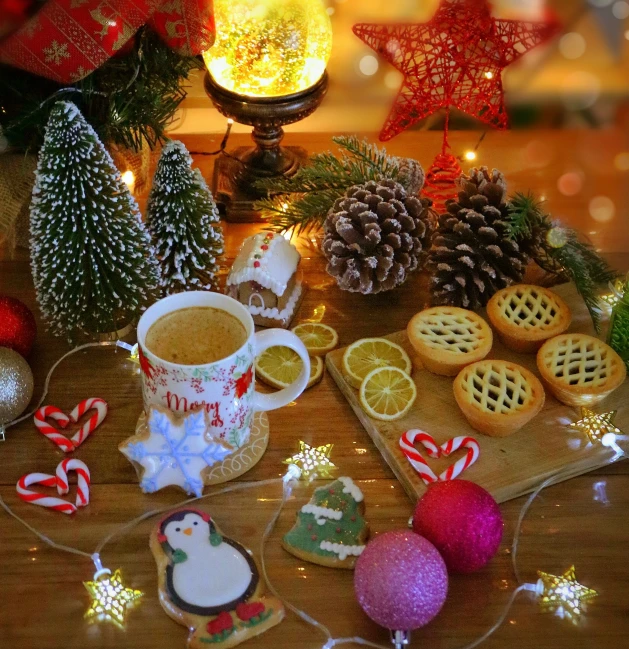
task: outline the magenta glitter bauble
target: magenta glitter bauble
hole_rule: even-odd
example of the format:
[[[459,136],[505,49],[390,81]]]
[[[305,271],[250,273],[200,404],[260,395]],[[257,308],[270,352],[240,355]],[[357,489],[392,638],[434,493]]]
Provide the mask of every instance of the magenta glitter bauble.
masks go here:
[[[440,554],[430,542],[410,531],[391,532],[379,535],[369,543],[356,562],[354,580],[355,592],[360,605],[368,616],[379,625],[392,630],[409,631],[424,626],[436,616],[445,602],[448,586],[447,568]]]
[[[413,519],[413,530],[430,541],[440,552],[449,570],[453,572],[469,573],[480,569],[492,559],[498,550],[503,535],[503,519],[499,508],[494,498],[484,489],[473,482],[456,479],[448,482],[433,483],[418,502]]]

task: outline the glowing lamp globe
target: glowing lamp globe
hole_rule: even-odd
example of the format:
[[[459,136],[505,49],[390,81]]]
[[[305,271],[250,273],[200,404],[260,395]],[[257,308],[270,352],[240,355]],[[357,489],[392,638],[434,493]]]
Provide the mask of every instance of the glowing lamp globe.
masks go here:
[[[316,110],[327,92],[328,82],[326,67],[331,52],[332,32],[330,20],[322,0],[214,0],[217,37],[213,46],[203,54],[208,73],[205,78],[205,89],[220,113],[236,122],[254,127],[252,137],[256,147],[241,147],[218,160],[214,168],[214,194],[229,221],[250,221],[261,220],[254,203],[264,195],[256,186],[256,181],[263,177],[293,175],[307,158],[307,152],[299,147],[282,147],[283,126],[303,119]]]
[[[289,95],[306,90],[314,85],[323,75],[330,56],[332,44],[332,31],[330,19],[321,0],[214,0],[217,39],[212,48],[204,53],[204,60],[209,72],[218,85],[235,93],[249,97],[276,97]]]

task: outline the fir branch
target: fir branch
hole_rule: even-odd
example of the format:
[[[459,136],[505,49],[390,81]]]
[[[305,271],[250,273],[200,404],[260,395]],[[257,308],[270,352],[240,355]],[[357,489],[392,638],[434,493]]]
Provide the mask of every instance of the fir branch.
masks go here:
[[[591,316],[596,332],[600,333],[601,327],[602,303],[599,292],[600,287],[616,279],[618,275],[596,251],[592,245],[581,240],[576,230],[566,230],[567,242],[564,246],[554,249],[546,244],[543,245],[546,256],[559,264],[565,274],[573,281]]]
[[[136,33],[134,47],[128,55],[111,58],[100,68],[77,83],[63,86],[7,66],[0,66],[0,124],[4,127],[5,135],[13,147],[27,151],[36,151],[43,142],[45,126],[56,99],[73,100],[102,140],[138,150],[146,143],[151,147],[164,140],[164,134],[186,93],[184,83],[193,70],[202,68],[202,63],[195,57],[182,57],[171,49],[151,29],[143,28]]]
[[[355,136],[339,136],[331,138],[341,149],[340,158],[329,152],[312,155],[309,164],[303,167],[291,178],[277,177],[262,179],[256,182],[256,188],[267,193],[267,198],[257,201],[256,208],[262,211],[263,215],[269,222],[270,229],[282,232],[294,227],[298,233],[307,232],[322,227],[328,212],[338,198],[342,197],[349,188],[368,181],[384,178],[399,179],[399,159],[387,155],[385,150]]]
[[[530,239],[538,229],[550,229],[552,224],[549,217],[542,208],[543,202],[538,200],[530,191],[528,194],[516,193],[514,197],[510,199],[508,207],[509,211],[509,219],[507,225],[507,235],[511,240],[526,239]]]

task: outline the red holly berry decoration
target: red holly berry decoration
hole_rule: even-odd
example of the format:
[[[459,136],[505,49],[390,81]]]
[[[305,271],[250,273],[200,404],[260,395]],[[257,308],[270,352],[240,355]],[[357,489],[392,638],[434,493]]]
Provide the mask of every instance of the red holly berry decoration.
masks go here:
[[[419,24],[356,24],[352,30],[358,37],[404,74],[403,84],[380,136],[381,141],[388,140],[414,124],[443,108],[455,107],[491,126],[502,129],[508,127],[502,82],[502,71],[527,52],[554,35],[558,30],[558,23],[553,19],[546,22],[527,22],[492,18],[487,0],[443,0],[430,22]]]
[[[36,323],[32,312],[24,303],[17,299],[6,296],[0,296],[0,347],[7,347],[16,351],[24,357],[28,356],[32,348],[36,335]]]

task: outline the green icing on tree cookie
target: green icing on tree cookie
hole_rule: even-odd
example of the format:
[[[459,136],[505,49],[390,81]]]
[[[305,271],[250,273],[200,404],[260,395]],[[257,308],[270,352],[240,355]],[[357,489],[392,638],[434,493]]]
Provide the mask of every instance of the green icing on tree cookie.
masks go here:
[[[308,504],[303,506],[298,513],[295,525],[284,537],[285,545],[318,557],[334,558],[343,561],[350,557],[357,557],[362,551],[367,534],[367,524],[361,513],[364,509],[362,494],[350,478],[342,477],[330,484],[316,489]]]

